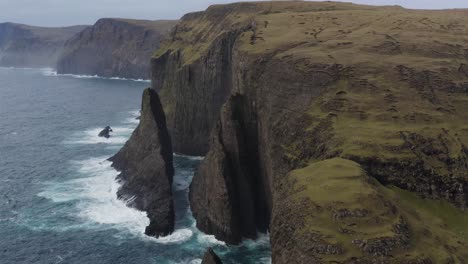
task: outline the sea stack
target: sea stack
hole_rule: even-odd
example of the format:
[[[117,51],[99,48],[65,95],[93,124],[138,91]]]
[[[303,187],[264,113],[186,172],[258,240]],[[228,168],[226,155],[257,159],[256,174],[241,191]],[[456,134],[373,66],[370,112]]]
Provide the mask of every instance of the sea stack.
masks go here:
[[[150,220],[150,224],[146,229],[145,234],[156,237],[168,235],[174,231],[174,209],[172,195],[172,184],[174,172],[171,139],[166,127],[166,118],[158,95],[154,90],[147,88],[143,94],[141,116],[140,123],[124,147],[114,156],[109,160],[113,162],[113,167],[122,172],[117,178],[123,183],[117,194],[120,199],[130,200],[130,205],[140,210],[146,211]]]

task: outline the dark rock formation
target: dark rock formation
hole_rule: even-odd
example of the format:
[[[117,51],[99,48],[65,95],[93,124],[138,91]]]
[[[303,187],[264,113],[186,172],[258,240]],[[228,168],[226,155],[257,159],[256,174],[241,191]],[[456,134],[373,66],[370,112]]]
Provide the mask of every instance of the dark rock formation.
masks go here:
[[[168,127],[174,140],[174,151],[191,155],[204,155],[208,150],[208,140],[212,129],[219,116],[219,110],[229,96],[232,87],[231,74],[232,48],[236,39],[243,31],[240,29],[231,31],[221,35],[215,39],[210,51],[207,55],[196,60],[189,64],[182,64],[183,56],[180,51],[173,52],[169,50],[159,57],[151,60],[152,84],[154,89],[165,94],[161,96],[168,100],[165,108],[168,119]],[[171,36],[175,39],[179,31],[185,32],[190,29],[178,24]],[[183,101],[179,101],[183,98],[176,95],[185,94]],[[177,101],[169,101],[169,97]]]
[[[122,182],[122,186],[118,192],[119,199],[130,200],[130,205],[140,210],[146,211],[150,220],[150,224],[146,229],[145,234],[153,236],[164,236],[173,232],[174,226],[174,211],[172,195],[172,184],[174,171],[171,140],[167,130],[165,116],[158,95],[154,90],[146,89],[143,94],[141,117],[140,123],[124,147],[114,156],[109,160],[113,162],[113,166],[121,172],[118,178]]]
[[[62,51],[64,43],[71,37],[85,28],[87,26],[58,27],[54,28],[38,27],[12,23],[0,23],[0,66],[17,67],[55,67],[58,57]]]
[[[245,111],[246,107],[241,96],[232,96],[223,108],[220,120],[213,131],[212,140],[209,152],[195,174],[190,189],[190,199],[192,211],[197,221],[197,227],[203,231],[214,235],[219,239],[234,244],[239,243],[243,237],[255,238],[258,230],[265,232],[268,226],[269,210],[266,203],[266,195],[263,188],[264,184],[259,174],[256,135],[248,135],[248,128],[255,120],[245,120],[246,115]]]
[[[202,264],[222,264],[222,262],[221,260],[216,254],[213,250],[212,248],[209,248],[205,254],[202,261]]]
[[[108,138],[110,137],[110,132],[114,132],[113,131],[110,126],[106,126],[98,135],[99,137],[103,137]]]
[[[76,35],[66,42],[63,53],[57,64],[57,72],[63,74],[74,74],[97,75],[105,77],[117,77],[137,79],[150,79],[149,63],[149,59],[154,51],[158,49],[161,42],[167,33],[177,21],[153,21],[121,19],[100,19],[94,26],[90,27]]]
[[[152,60],[153,88],[160,92],[162,101],[167,112],[169,129],[177,142],[176,151],[189,154],[207,153],[193,180],[190,192],[190,202],[199,228],[230,243],[236,243],[269,225],[274,263],[458,263],[467,258],[465,237],[452,222],[462,223],[467,214],[458,209],[466,207],[468,175],[467,80],[464,71],[468,53],[463,47],[467,41],[466,11],[447,11],[433,12],[405,10],[399,7],[374,7],[330,2],[316,3],[295,1],[289,2],[242,3],[209,7],[207,11],[186,15],[175,28],[168,43],[156,53]],[[331,174],[327,180],[315,182],[314,178],[328,174],[330,160],[336,165],[335,172],[340,174],[347,165],[360,171],[348,179]],[[456,212],[448,219],[432,208],[418,205],[427,202],[422,197],[441,200],[434,202]],[[294,170],[319,164],[319,173],[308,172],[297,176]],[[395,185],[403,190],[384,187],[379,184]],[[366,190],[369,196],[361,197],[359,190]],[[359,206],[362,200],[368,202],[368,207]],[[318,197],[315,187],[321,191]]]

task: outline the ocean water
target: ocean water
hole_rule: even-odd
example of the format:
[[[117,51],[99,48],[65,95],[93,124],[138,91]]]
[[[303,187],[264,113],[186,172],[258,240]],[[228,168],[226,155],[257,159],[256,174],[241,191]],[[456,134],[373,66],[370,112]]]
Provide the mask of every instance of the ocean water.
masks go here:
[[[187,198],[188,188],[195,168],[200,161],[201,157],[175,156],[174,198],[176,203],[176,231],[170,236],[157,239],[144,236],[144,228],[149,222],[146,213],[127,207],[124,201],[116,199],[116,192],[119,186],[115,179],[117,173],[106,160],[118,151],[129,137],[136,126],[142,91],[150,84],[142,80],[105,79],[91,76],[58,75],[51,69],[24,69],[0,68],[0,264],[21,263],[139,263],[199,263],[206,248],[212,246],[225,263],[271,263],[268,235],[260,235],[257,241],[248,240],[237,246],[228,246],[214,238],[199,231],[191,214]],[[98,131],[109,124],[115,130],[111,139],[97,138]]]

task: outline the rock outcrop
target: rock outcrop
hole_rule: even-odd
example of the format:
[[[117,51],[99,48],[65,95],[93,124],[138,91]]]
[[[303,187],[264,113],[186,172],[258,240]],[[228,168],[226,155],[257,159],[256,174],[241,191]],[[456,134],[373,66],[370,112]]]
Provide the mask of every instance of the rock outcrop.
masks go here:
[[[172,185],[174,172],[171,139],[167,130],[165,116],[158,95],[154,90],[146,89],[143,94],[141,116],[140,123],[128,141],[120,151],[109,160],[113,162],[112,166],[121,172],[118,178],[121,181],[122,185],[118,192],[118,197],[129,202],[129,205],[143,211],[146,211],[150,220],[150,224],[146,229],[145,234],[152,236],[164,236],[173,232],[174,228],[174,210],[172,194]]]
[[[58,58],[66,41],[74,35],[83,30],[87,26],[58,27],[54,28],[42,27],[37,27],[12,23],[0,23],[0,66],[13,67],[55,67]]]
[[[222,264],[222,262],[221,260],[216,254],[213,250],[212,248],[209,248],[205,254],[202,260],[202,264]]]
[[[196,172],[190,187],[190,200],[192,212],[197,221],[197,227],[207,233],[215,235],[217,239],[236,244],[240,242],[242,238],[256,238],[258,230],[264,232],[268,229],[269,212],[271,208],[268,208],[266,191],[265,186],[258,167],[258,148],[257,135],[248,133],[250,125],[255,124],[255,117],[248,118],[247,107],[241,96],[232,96],[223,107],[220,120],[215,126],[211,140],[210,150]]]
[[[149,66],[150,58],[154,51],[158,49],[162,40],[176,22],[163,20],[159,21],[135,20],[125,19],[112,19],[108,18],[97,21],[95,25],[81,32],[66,42],[63,53],[60,58],[57,64],[57,71],[61,74],[73,74],[96,75],[107,77],[117,77],[137,79],[149,79],[150,75]]]
[[[468,80],[463,67],[468,63],[468,22],[465,10],[441,11],[406,10],[400,7],[378,7],[329,2],[298,2],[243,3],[212,6],[205,11],[186,15],[171,33],[170,40],[155,55],[152,61],[153,88],[159,92],[168,118],[168,127],[174,138],[176,151],[188,154],[207,154],[192,182],[190,193],[191,206],[199,228],[230,243],[239,243],[240,239],[254,237],[256,231],[270,230],[274,263],[462,263],[466,258],[467,213],[462,211],[468,200],[468,100]]]

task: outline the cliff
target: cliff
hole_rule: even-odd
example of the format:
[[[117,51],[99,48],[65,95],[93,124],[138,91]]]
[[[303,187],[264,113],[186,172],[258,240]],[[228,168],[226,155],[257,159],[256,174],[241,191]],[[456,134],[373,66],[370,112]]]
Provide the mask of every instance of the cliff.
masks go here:
[[[100,19],[95,25],[84,30],[66,42],[63,54],[61,55],[57,64],[57,72],[63,74],[73,74],[96,75],[107,77],[119,77],[137,79],[150,79],[149,60],[154,51],[158,49],[163,38],[177,21],[155,21],[120,19],[108,19]]]
[[[270,230],[274,263],[462,263],[467,257],[468,216],[465,211],[468,195],[468,49],[468,10],[430,11],[407,10],[400,7],[378,7],[330,2],[275,2],[214,5],[205,11],[186,15],[175,27],[168,40],[152,59],[152,87],[160,94],[176,152],[206,155],[193,180],[190,190],[191,207],[200,229],[234,245],[244,238],[254,238],[257,231]]]
[[[0,23],[0,66],[13,67],[54,67],[61,52],[64,44],[71,37],[85,28],[85,26],[59,27],[54,28],[38,27],[12,23]]]
[[[167,235],[173,232],[174,228],[174,209],[172,195],[172,185],[174,172],[173,163],[171,140],[166,127],[165,116],[158,95],[153,90],[147,89],[143,93],[140,123],[128,141],[120,151],[109,160],[113,162],[112,166],[121,172],[118,178],[121,181],[122,185],[118,192],[119,198],[129,201],[129,205],[146,212],[150,220],[150,224],[146,229],[145,234],[158,237]]]

